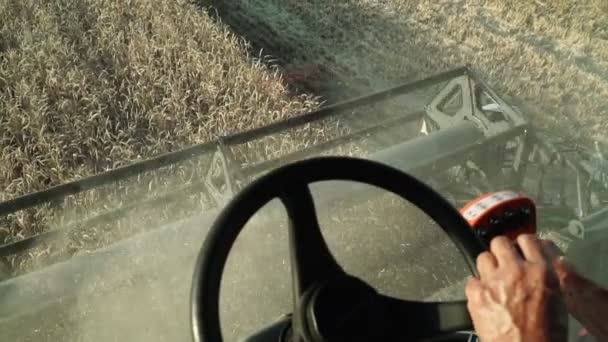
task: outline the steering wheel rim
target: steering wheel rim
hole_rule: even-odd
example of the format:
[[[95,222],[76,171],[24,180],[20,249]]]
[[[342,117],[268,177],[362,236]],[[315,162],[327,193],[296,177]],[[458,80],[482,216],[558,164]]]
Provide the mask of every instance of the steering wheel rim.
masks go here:
[[[281,198],[286,206],[291,223],[294,218],[290,209],[290,193],[296,190],[307,192],[313,212],[314,208],[308,186],[313,183],[334,180],[356,182],[374,186],[392,193],[413,204],[434,220],[449,237],[461,253],[472,274],[478,276],[475,264],[477,256],[485,249],[467,223],[457,210],[439,194],[418,179],[399,170],[372,160],[349,157],[318,157],[293,163],[270,172],[251,183],[232,199],[219,215],[208,233],[198,256],[192,281],[191,298],[191,322],[194,341],[223,341],[219,313],[219,291],[223,273],[229,253],[238,236],[252,216],[274,198]],[[348,281],[349,286],[358,288],[352,291],[366,291]],[[335,264],[328,267],[328,272],[337,271]],[[309,292],[305,294],[308,301],[314,295]],[[293,263],[294,246],[290,244]],[[298,219],[307,220],[307,216],[299,215]],[[312,224],[317,224],[315,215]],[[330,252],[328,257],[335,261]],[[296,284],[293,291],[299,291]],[[423,302],[409,302],[419,305]],[[294,282],[299,279],[294,274]],[[305,312],[298,316],[306,316]]]

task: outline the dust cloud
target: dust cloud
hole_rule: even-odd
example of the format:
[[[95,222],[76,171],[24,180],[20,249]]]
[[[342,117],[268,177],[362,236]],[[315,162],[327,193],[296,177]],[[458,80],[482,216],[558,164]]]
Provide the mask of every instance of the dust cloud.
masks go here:
[[[38,258],[34,258],[23,274],[1,284],[0,341],[173,341],[190,340],[189,313],[189,293],[195,258],[216,211],[206,208],[205,198],[201,195],[177,194],[163,202],[145,202],[152,196],[172,190],[175,184],[184,182],[182,175],[162,175],[165,188],[152,189],[146,181],[130,181],[120,184],[122,191],[109,190],[107,196],[97,194],[94,203],[82,208],[55,213],[49,224],[49,230],[61,230],[57,238],[46,245]],[[108,216],[104,218],[104,213],[135,203],[141,203],[118,217]],[[206,218],[201,212],[209,213]]]
[[[23,341],[190,341],[189,305],[191,281],[196,256],[216,212],[210,210],[207,215],[197,215],[98,250],[94,253],[81,255],[72,259],[68,265],[57,264],[24,276],[39,283],[29,285],[33,291],[31,298],[25,298],[27,290],[17,291],[20,298],[35,311],[12,321],[0,322],[1,340]],[[422,212],[393,195],[387,194],[379,197],[353,202],[327,204],[320,198],[315,198],[322,230],[330,248],[346,271],[365,280],[384,293],[401,298],[420,300],[466,275],[465,267],[447,236]],[[261,210],[248,224],[236,242],[227,264],[220,294],[220,306],[222,329],[226,340],[231,341],[248,336],[280,316],[292,311],[291,283],[286,218],[280,203],[276,199]],[[40,298],[52,299],[63,298],[47,306],[35,302]],[[28,328],[23,329],[23,322],[27,322]]]
[[[185,195],[171,199],[170,203],[143,206],[126,215],[126,221],[117,225],[116,220],[98,223],[99,230],[93,232],[99,242],[87,244],[81,233],[79,243],[86,246],[69,261],[48,266],[5,283],[6,296],[13,296],[13,305],[21,311],[0,316],[0,341],[191,341],[189,304],[191,283],[195,260],[205,236],[217,213],[217,209],[200,205],[201,198],[192,199]],[[333,253],[346,270],[368,282],[384,293],[401,298],[420,300],[466,276],[468,270],[448,237],[422,212],[392,195],[387,194],[379,197],[352,202],[326,203],[323,198],[315,198],[323,232]],[[292,311],[292,301],[286,217],[279,202],[275,200],[267,205],[246,227],[237,241],[227,263],[220,296],[222,329],[227,341],[231,341],[248,336],[280,316]],[[182,208],[193,207],[189,215],[175,217],[167,223],[155,222],[153,213],[170,208]],[[370,148],[380,148],[398,136],[381,143],[368,141],[365,149],[343,146],[336,149],[335,153],[364,156]],[[81,219],[76,213],[65,212],[52,228]],[[130,238],[109,244],[116,229],[129,230]],[[67,234],[55,241],[58,249],[64,249],[74,242],[74,237]],[[98,206],[116,207],[112,200],[108,199]],[[170,184],[182,181],[177,177],[166,181]]]

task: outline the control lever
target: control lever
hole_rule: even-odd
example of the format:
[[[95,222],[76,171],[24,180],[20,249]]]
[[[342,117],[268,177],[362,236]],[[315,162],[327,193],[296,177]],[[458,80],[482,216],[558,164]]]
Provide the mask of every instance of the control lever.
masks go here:
[[[501,235],[507,236],[512,240],[516,239],[519,234],[533,234],[537,232],[536,223],[536,208],[532,199],[522,194],[512,191],[507,190],[485,194],[467,203],[460,211],[464,218],[475,232],[479,239],[487,246],[494,237]]]

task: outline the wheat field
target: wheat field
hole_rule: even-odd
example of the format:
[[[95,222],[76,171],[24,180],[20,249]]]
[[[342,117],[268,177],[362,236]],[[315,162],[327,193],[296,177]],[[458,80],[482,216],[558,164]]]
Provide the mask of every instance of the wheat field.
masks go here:
[[[290,94],[277,68],[251,56],[245,41],[211,19],[203,9],[188,1],[137,0],[133,1],[62,0],[46,2],[34,0],[0,0],[0,201],[108,170],[163,153],[210,140],[217,136],[260,126],[315,107],[316,103],[311,96],[295,96]],[[0,221],[0,241],[7,242],[32,235],[47,228],[48,208],[41,207],[16,213]],[[90,202],[97,197],[88,195]]]

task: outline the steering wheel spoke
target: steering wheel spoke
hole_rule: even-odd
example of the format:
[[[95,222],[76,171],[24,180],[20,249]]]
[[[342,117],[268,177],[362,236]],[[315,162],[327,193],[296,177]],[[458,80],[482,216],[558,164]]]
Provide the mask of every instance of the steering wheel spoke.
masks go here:
[[[294,303],[313,285],[344,274],[344,272],[331,253],[322,234],[319,224],[312,195],[308,186],[304,184],[299,184],[283,192],[280,197],[285,206],[289,220],[289,236],[291,264],[293,283]]]

